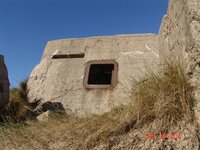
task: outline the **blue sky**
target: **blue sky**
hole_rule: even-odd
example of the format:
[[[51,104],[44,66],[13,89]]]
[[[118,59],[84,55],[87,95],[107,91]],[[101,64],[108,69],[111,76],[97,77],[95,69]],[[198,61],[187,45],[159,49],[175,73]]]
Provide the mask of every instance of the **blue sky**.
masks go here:
[[[32,70],[40,60],[47,41],[51,40],[67,38],[76,38],[94,36],[121,34],[148,33],[158,33],[162,17],[167,12],[167,0],[0,0],[0,54],[4,54],[8,70],[11,87],[16,87],[20,81],[28,78]]]

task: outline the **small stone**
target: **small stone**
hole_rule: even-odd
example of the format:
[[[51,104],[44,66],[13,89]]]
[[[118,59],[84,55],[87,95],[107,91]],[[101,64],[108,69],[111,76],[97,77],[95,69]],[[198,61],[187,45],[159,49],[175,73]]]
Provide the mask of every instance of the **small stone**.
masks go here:
[[[52,113],[50,112],[52,111],[47,111],[43,113],[36,117],[36,119],[40,122],[47,122],[49,119]]]

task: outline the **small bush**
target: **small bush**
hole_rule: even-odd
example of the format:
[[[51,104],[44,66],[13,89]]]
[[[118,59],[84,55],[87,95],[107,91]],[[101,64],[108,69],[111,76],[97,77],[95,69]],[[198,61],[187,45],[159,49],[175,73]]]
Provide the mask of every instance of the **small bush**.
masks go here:
[[[24,81],[20,83],[19,88],[14,88],[10,89],[10,99],[8,104],[3,110],[1,114],[1,118],[2,117],[4,121],[8,121],[19,122],[27,119],[31,117],[32,113],[31,107],[30,106],[28,102],[27,93],[27,81]]]

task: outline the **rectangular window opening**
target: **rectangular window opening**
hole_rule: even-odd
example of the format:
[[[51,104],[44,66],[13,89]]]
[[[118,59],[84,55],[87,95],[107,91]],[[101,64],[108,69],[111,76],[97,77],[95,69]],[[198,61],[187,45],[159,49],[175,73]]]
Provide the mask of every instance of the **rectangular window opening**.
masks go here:
[[[87,62],[85,70],[85,74],[83,83],[85,88],[90,89],[98,89],[105,88],[109,89],[113,88],[117,85],[118,77],[118,64],[116,61],[112,60],[94,60]]]
[[[112,77],[114,68],[114,64],[92,64],[90,67],[88,80],[88,84],[103,85],[109,84],[110,85],[112,81]]]
[[[52,57],[52,59],[65,59],[78,58],[84,58],[85,56],[85,54],[83,53],[80,53],[76,54],[54,54]]]

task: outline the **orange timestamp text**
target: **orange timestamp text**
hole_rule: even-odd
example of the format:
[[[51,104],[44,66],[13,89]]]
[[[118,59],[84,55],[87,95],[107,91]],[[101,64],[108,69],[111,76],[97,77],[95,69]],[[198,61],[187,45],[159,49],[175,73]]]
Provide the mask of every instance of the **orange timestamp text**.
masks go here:
[[[154,133],[147,133],[146,135],[146,139],[162,139],[160,140],[172,139],[170,140],[181,139],[182,138],[182,134],[178,133],[167,133],[169,134],[165,133],[156,134]]]

